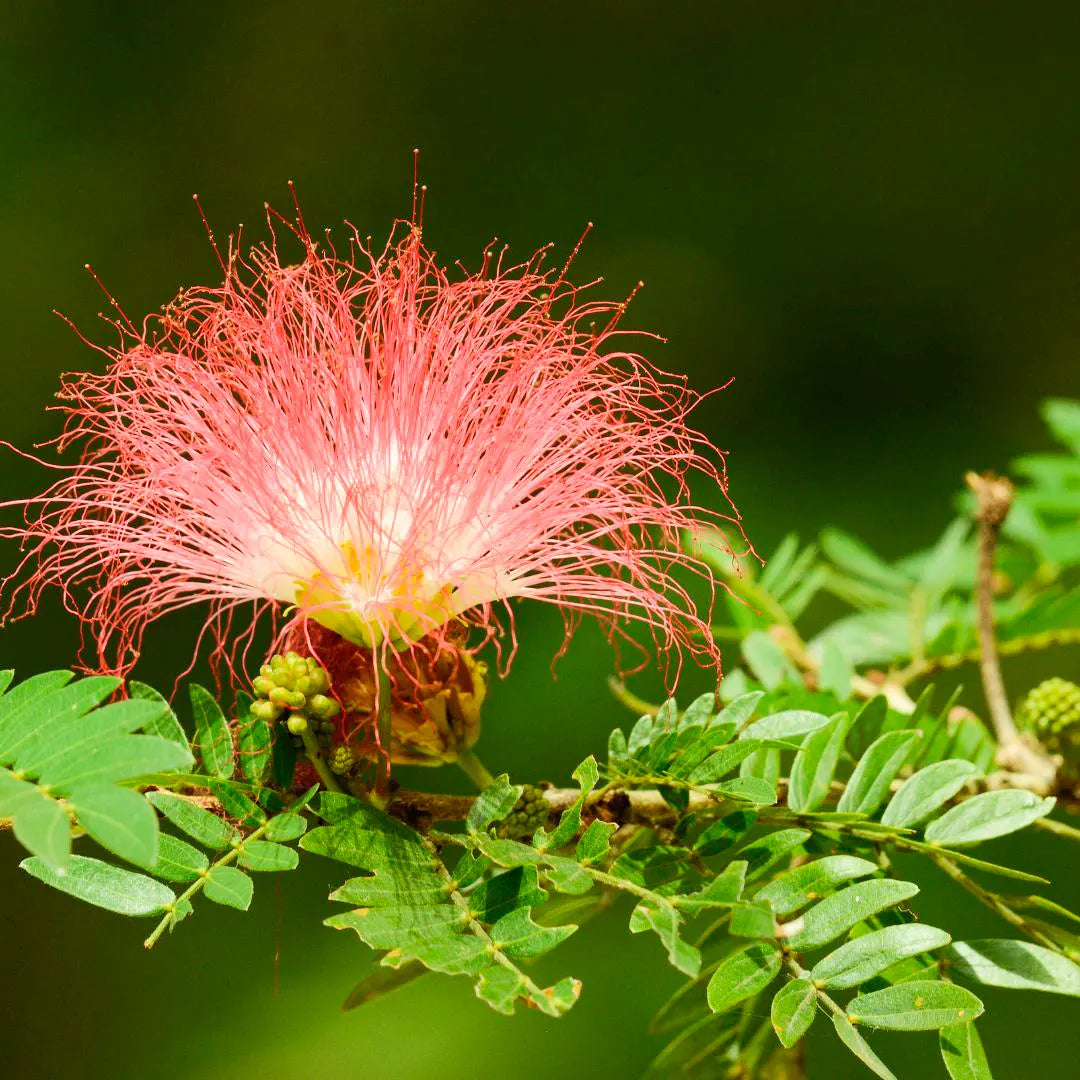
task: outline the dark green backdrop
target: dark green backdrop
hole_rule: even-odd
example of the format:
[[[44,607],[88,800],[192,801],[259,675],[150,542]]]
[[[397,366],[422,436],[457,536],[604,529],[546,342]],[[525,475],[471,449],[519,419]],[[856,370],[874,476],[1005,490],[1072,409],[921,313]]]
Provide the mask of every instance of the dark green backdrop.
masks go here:
[[[89,259],[132,315],[157,308],[181,285],[212,279],[216,268],[189,198],[197,190],[220,233],[244,220],[257,235],[263,199],[287,204],[286,180],[295,177],[312,227],[350,220],[379,237],[407,209],[414,144],[430,187],[425,236],[447,259],[473,260],[493,235],[523,256],[549,240],[567,249],[588,219],[597,224],[576,271],[603,274],[613,297],[646,280],[629,321],[667,336],[652,356],[704,390],[734,376],[736,384],[703,407],[698,421],[731,455],[733,491],[754,540],[766,552],[786,530],[840,523],[894,554],[929,541],[943,524],[964,467],[998,466],[1045,441],[1034,411],[1042,396],[1080,394],[1075,372],[1080,336],[1080,9],[1072,2],[573,2],[100,3],[6,1],[0,7],[1,436],[23,447],[56,431],[45,409],[60,372],[98,362],[49,311],[58,307],[92,333],[101,298],[80,267]],[[586,980],[583,1000],[567,1019],[499,1018],[474,1001],[465,981],[427,980],[362,1012],[341,1016],[335,1007],[369,962],[362,945],[318,927],[321,899],[339,874],[327,864],[259,890],[252,915],[209,909],[144,957],[141,926],[70,903],[19,874],[11,836],[0,836],[0,1028],[5,1074],[76,1078],[105,1076],[469,1078],[634,1077],[656,1048],[643,1025],[675,980],[654,940],[629,939],[620,925],[590,926],[547,962],[548,975],[572,972]],[[562,777],[621,718],[603,689],[611,658],[594,630],[582,631],[553,683],[547,669],[560,629],[551,611],[521,611],[522,657],[489,708],[484,757],[519,777]],[[1000,1078],[1073,1075],[1077,1009],[1073,1001],[989,996],[996,1022],[985,1034]],[[75,628],[53,605],[37,620],[0,630],[0,661],[24,673],[71,662]],[[190,650],[194,623],[181,621],[152,634],[140,676],[166,686]],[[940,1073],[932,1038],[882,1038],[882,1050],[904,1078]],[[966,914],[983,934],[998,928],[929,881],[923,914],[948,926]],[[33,492],[42,475],[9,454],[0,458],[0,499]],[[811,1045],[816,1077],[862,1075],[822,1034]],[[1030,675],[1076,672],[1064,655],[1031,665]],[[1075,899],[1076,867],[1056,862],[1050,868]],[[280,989],[271,982],[275,949],[281,948]],[[17,555],[0,545],[0,571]]]

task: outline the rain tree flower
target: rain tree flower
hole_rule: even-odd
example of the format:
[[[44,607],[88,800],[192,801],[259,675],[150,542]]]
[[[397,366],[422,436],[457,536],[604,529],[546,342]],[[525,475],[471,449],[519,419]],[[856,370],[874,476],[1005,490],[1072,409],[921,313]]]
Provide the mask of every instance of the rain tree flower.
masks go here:
[[[626,304],[603,302],[543,266],[544,253],[513,267],[489,249],[478,272],[447,273],[424,246],[417,222],[403,223],[380,251],[351,234],[345,254],[313,239],[300,220],[289,227],[302,252],[298,263],[283,258],[278,237],[242,256],[236,242],[221,256],[222,284],[188,289],[140,327],[120,316],[104,373],[65,376],[59,395],[67,422],[56,449],[80,453],[41,496],[20,501],[26,524],[4,533],[22,541],[25,559],[9,580],[9,610],[33,610],[43,589],[55,585],[82,622],[92,667],[124,673],[136,662],[146,624],[177,609],[200,604],[219,660],[244,653],[262,616],[271,615],[281,640],[310,638],[311,627],[380,656],[431,640],[436,653],[463,622],[495,634],[502,616],[513,628],[512,600],[533,599],[559,605],[571,631],[581,613],[599,615],[612,638],[626,638],[629,624],[643,624],[678,676],[684,651],[718,664],[715,646],[677,568],[698,572],[712,586],[710,571],[679,542],[721,516],[691,504],[687,477],[699,472],[727,498],[723,455],[686,422],[701,396],[633,351],[619,321]],[[238,632],[235,615],[249,604],[254,608]]]

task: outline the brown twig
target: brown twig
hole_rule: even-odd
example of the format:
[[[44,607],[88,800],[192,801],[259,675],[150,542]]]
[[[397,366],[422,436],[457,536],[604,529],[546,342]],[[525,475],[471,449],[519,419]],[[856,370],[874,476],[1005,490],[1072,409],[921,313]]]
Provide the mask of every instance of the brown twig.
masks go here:
[[[997,762],[1007,770],[1029,774],[1035,785],[1043,794],[1053,788],[1057,774],[1057,765],[1033,739],[1024,736],[1017,728],[1009,705],[996,648],[993,603],[993,581],[994,559],[1001,528],[1009,513],[1014,495],[1013,485],[1005,478],[970,472],[965,477],[967,485],[974,493],[977,501],[975,517],[978,528],[978,554],[976,600],[981,679],[998,743]]]

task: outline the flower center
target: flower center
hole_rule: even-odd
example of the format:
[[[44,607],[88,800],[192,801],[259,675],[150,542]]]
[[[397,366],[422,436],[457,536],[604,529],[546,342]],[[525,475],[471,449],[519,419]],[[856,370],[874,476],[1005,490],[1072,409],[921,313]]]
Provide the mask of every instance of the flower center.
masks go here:
[[[307,579],[295,581],[295,603],[313,619],[352,643],[365,648],[372,648],[386,640],[394,648],[406,647],[454,617],[456,612],[451,601],[452,587],[448,585],[437,586],[425,569],[425,563],[416,552],[411,559],[403,553],[389,565],[368,545],[361,554],[350,540],[339,545],[341,572],[319,571]]]

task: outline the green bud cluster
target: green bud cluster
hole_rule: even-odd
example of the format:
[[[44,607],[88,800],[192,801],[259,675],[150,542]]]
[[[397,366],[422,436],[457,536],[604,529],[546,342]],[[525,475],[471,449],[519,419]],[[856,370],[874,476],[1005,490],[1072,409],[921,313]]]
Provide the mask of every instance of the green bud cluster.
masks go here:
[[[328,674],[314,659],[303,657],[293,651],[284,655],[278,654],[260,668],[260,673],[253,681],[253,688],[257,696],[251,710],[254,716],[268,723],[276,722],[284,716],[286,726],[291,735],[298,738],[308,731],[327,737],[334,732],[333,718],[340,712],[340,705],[326,693],[330,682]]]
[[[497,826],[496,833],[501,838],[518,838],[530,836],[539,828],[547,824],[550,813],[550,806],[544,796],[543,789],[536,786],[525,784],[521,795],[510,812]]]
[[[329,754],[328,764],[332,773],[341,776],[345,776],[352,772],[356,764],[357,758],[351,747],[341,743]]]
[[[1051,751],[1064,752],[1075,746],[1080,748],[1080,686],[1059,676],[1044,681],[1030,691],[1023,701],[1018,711],[1018,719],[1027,728]]]

